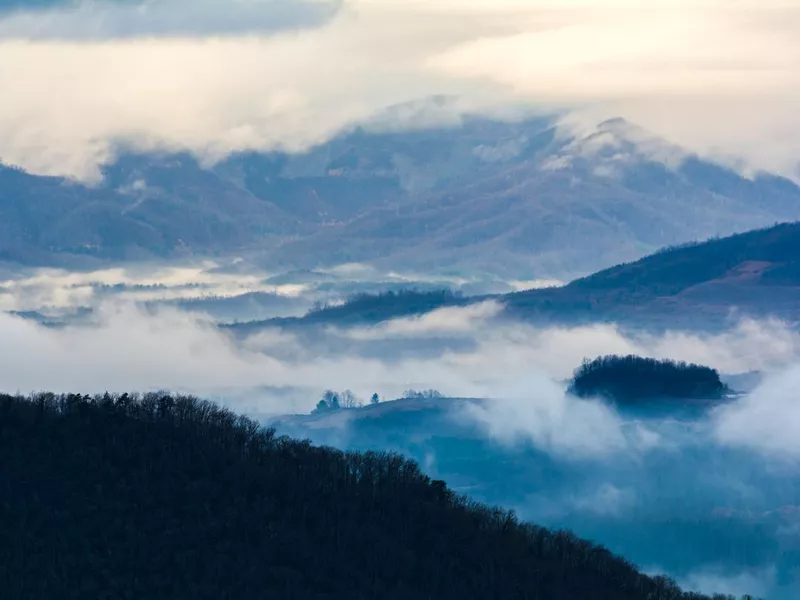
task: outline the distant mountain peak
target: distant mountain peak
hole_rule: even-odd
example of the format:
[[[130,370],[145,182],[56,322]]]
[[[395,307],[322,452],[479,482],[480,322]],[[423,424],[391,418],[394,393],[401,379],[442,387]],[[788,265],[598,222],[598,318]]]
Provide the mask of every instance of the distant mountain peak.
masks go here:
[[[616,117],[602,121],[593,127],[578,126],[572,123],[562,123],[560,127],[571,131],[564,146],[558,150],[558,155],[584,159],[590,161],[594,174],[605,177],[620,175],[622,171],[637,167],[644,163],[657,163],[673,171],[677,171],[686,160],[693,155],[686,150],[621,117]]]

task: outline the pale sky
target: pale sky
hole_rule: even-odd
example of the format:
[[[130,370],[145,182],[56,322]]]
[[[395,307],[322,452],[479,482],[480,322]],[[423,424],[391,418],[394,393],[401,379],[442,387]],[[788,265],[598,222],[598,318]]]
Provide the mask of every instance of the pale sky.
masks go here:
[[[748,169],[766,169],[799,178],[800,144],[800,0],[649,0],[624,1],[572,0],[235,0],[0,0],[0,159],[35,172],[92,178],[102,162],[112,159],[115,145],[189,150],[208,160],[242,149],[301,148],[319,142],[388,106],[437,94],[459,95],[459,110],[493,110],[509,105],[567,108],[586,123],[618,115],[703,155],[737,160]]]

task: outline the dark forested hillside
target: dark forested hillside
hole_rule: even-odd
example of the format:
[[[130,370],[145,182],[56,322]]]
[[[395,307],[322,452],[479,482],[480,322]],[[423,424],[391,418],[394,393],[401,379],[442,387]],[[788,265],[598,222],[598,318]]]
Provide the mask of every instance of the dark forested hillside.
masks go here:
[[[683,593],[666,579],[645,577],[623,560],[566,532],[554,532],[517,521],[513,514],[470,502],[423,475],[416,464],[393,454],[345,453],[278,436],[253,422],[195,398],[153,394],[142,396],[58,396],[42,394],[29,398],[0,396],[0,587],[6,600],[113,598],[230,599],[267,598],[296,599],[406,599],[523,598],[546,600],[702,600],[704,596]]]
[[[722,398],[727,390],[717,371],[709,367],[668,360],[658,360],[630,355],[628,356],[606,356],[597,358],[591,361],[586,360],[575,372],[567,391],[579,397],[604,397],[617,402],[628,404],[657,399],[666,399],[709,400]]]

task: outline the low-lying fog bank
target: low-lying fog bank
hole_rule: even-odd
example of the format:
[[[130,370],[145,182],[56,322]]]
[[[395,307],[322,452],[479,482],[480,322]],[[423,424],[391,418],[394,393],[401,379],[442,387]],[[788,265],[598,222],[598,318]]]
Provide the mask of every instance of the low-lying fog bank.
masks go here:
[[[156,307],[171,306],[207,315],[219,321],[245,321],[302,315],[316,305],[337,304],[354,294],[413,289],[422,291],[448,289],[467,295],[498,294],[558,284],[552,281],[505,281],[483,276],[430,276],[392,272],[382,273],[366,265],[352,264],[321,270],[304,270],[285,272],[267,272],[252,264],[237,259],[219,262],[205,261],[181,265],[167,264],[130,264],[91,271],[70,271],[54,268],[0,270],[0,310],[43,315],[52,318],[70,317],[77,309],[90,310],[110,301],[141,303]]]
[[[164,389],[189,392],[217,400],[294,434],[341,447],[398,449],[416,458],[428,472],[477,498],[516,508],[521,516],[552,526],[565,526],[605,544],[649,570],[670,573],[691,589],[762,595],[769,600],[789,600],[800,596],[800,580],[793,567],[800,562],[800,427],[800,333],[778,321],[741,321],[716,334],[682,331],[661,333],[629,332],[609,324],[575,327],[542,327],[506,320],[499,302],[489,301],[371,325],[305,328],[297,331],[266,327],[250,335],[234,336],[217,327],[219,321],[303,313],[316,302],[333,302],[354,292],[402,286],[400,280],[373,282],[352,275],[304,273],[280,276],[239,272],[231,265],[217,273],[214,267],[139,273],[119,271],[86,274],[42,271],[0,283],[0,389],[7,392],[43,390],[93,392]],[[729,386],[746,394],[691,414],[641,408],[620,410],[603,401],[566,396],[564,382],[583,359],[608,354],[630,354],[695,362],[719,369]],[[310,416],[325,389],[350,390],[366,404],[375,392],[382,398],[399,398],[405,390],[434,388],[446,396],[493,400],[414,400]],[[269,295],[269,301],[254,300],[253,294]]]

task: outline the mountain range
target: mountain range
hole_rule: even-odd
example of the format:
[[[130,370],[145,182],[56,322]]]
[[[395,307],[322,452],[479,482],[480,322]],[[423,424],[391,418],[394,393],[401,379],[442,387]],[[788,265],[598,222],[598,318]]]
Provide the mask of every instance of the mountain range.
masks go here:
[[[124,153],[103,168],[103,179],[91,185],[59,178],[38,176],[10,167],[0,167],[0,259],[33,264],[243,255],[269,269],[312,268],[352,262],[369,263],[386,270],[467,274],[489,272],[507,277],[568,279],[640,257],[661,247],[800,218],[800,188],[790,180],[764,173],[750,178],[676,148],[621,119],[608,120],[589,132],[576,133],[551,117],[538,117],[513,122],[468,116],[455,126],[396,131],[359,127],[301,154],[238,152],[211,166],[188,154]]]

